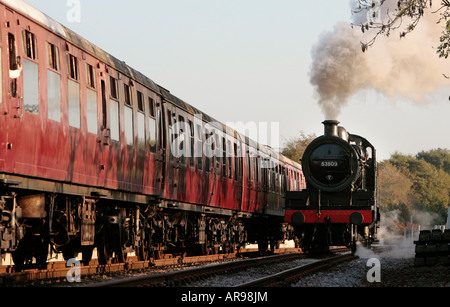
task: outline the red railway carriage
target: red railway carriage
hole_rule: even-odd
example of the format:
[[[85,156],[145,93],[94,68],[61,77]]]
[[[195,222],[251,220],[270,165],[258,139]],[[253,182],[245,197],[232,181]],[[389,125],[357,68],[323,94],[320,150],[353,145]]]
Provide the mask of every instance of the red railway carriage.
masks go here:
[[[10,253],[18,268],[30,262],[46,263],[49,247],[67,259],[82,251],[84,261],[89,262],[96,247],[100,262],[105,263],[113,256],[122,262],[129,252],[134,252],[142,259],[156,258],[165,253],[207,253],[231,250],[247,242],[259,242],[264,247],[268,242],[289,237],[289,227],[283,227],[285,190],[299,190],[305,185],[300,165],[218,122],[175,96],[143,75],[84,39],[21,0],[1,0],[0,5],[1,100],[0,105],[0,222],[1,256]]]

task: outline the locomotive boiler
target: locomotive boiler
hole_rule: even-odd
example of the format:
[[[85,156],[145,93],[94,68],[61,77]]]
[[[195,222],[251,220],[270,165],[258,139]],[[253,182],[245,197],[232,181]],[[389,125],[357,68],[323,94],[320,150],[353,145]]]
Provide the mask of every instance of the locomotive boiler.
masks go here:
[[[340,126],[338,121],[328,120],[323,123],[325,127],[324,135],[316,139],[306,148],[302,160],[302,165],[306,183],[306,190],[286,192],[286,219],[294,228],[301,245],[305,250],[314,251],[325,251],[331,246],[347,246],[356,251],[356,243],[359,239],[370,245],[375,239],[380,217],[378,209],[378,178],[376,156],[376,151],[373,145],[363,137],[348,133],[346,129]]]

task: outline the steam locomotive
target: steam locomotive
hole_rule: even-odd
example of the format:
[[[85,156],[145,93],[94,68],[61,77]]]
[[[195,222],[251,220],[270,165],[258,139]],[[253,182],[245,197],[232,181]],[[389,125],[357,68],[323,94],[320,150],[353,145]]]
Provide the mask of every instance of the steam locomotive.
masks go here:
[[[312,251],[325,251],[332,245],[352,247],[353,253],[356,249],[356,241],[361,240],[369,246],[375,239],[380,219],[378,207],[378,178],[376,156],[376,150],[370,142],[361,136],[350,134],[334,120],[328,120],[323,123],[325,127],[324,135],[316,139],[306,148],[302,160],[303,173],[306,179],[306,189],[299,191],[289,191],[286,195],[286,221],[294,227],[294,232],[299,239],[304,249]]]

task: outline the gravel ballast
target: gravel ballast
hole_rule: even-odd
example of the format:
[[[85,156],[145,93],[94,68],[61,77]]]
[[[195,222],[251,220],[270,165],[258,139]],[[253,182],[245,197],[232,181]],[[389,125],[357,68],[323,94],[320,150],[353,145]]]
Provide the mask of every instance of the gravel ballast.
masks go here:
[[[450,266],[414,267],[414,247],[413,243],[403,244],[397,242],[395,245],[390,245],[386,252],[375,253],[360,246],[356,254],[360,259],[350,262],[341,264],[335,267],[329,269],[306,277],[292,287],[450,287]]]

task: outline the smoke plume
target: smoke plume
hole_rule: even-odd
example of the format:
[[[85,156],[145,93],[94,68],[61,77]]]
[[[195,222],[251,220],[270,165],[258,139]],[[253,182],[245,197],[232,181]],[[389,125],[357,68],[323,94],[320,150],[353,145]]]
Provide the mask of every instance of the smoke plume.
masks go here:
[[[400,39],[401,30],[392,31],[391,37],[379,36],[373,46],[363,53],[361,47],[361,42],[368,42],[375,34],[369,30],[362,33],[360,26],[352,28],[349,23],[341,22],[337,23],[331,31],[322,34],[312,51],[313,62],[310,74],[310,82],[315,88],[318,100],[326,119],[337,119],[343,107],[354,94],[365,89],[373,89],[387,97],[392,102],[405,98],[420,104],[429,103],[431,99],[430,95],[442,87],[450,85],[450,81],[443,77],[443,73],[448,73],[450,69],[448,61],[439,58],[436,52],[442,30],[442,24],[436,24],[439,16],[430,12],[426,12],[416,29],[410,33],[404,38]],[[366,21],[366,12],[353,15],[353,24],[359,24]],[[393,7],[397,5],[397,1],[385,1],[384,12],[388,6]]]

